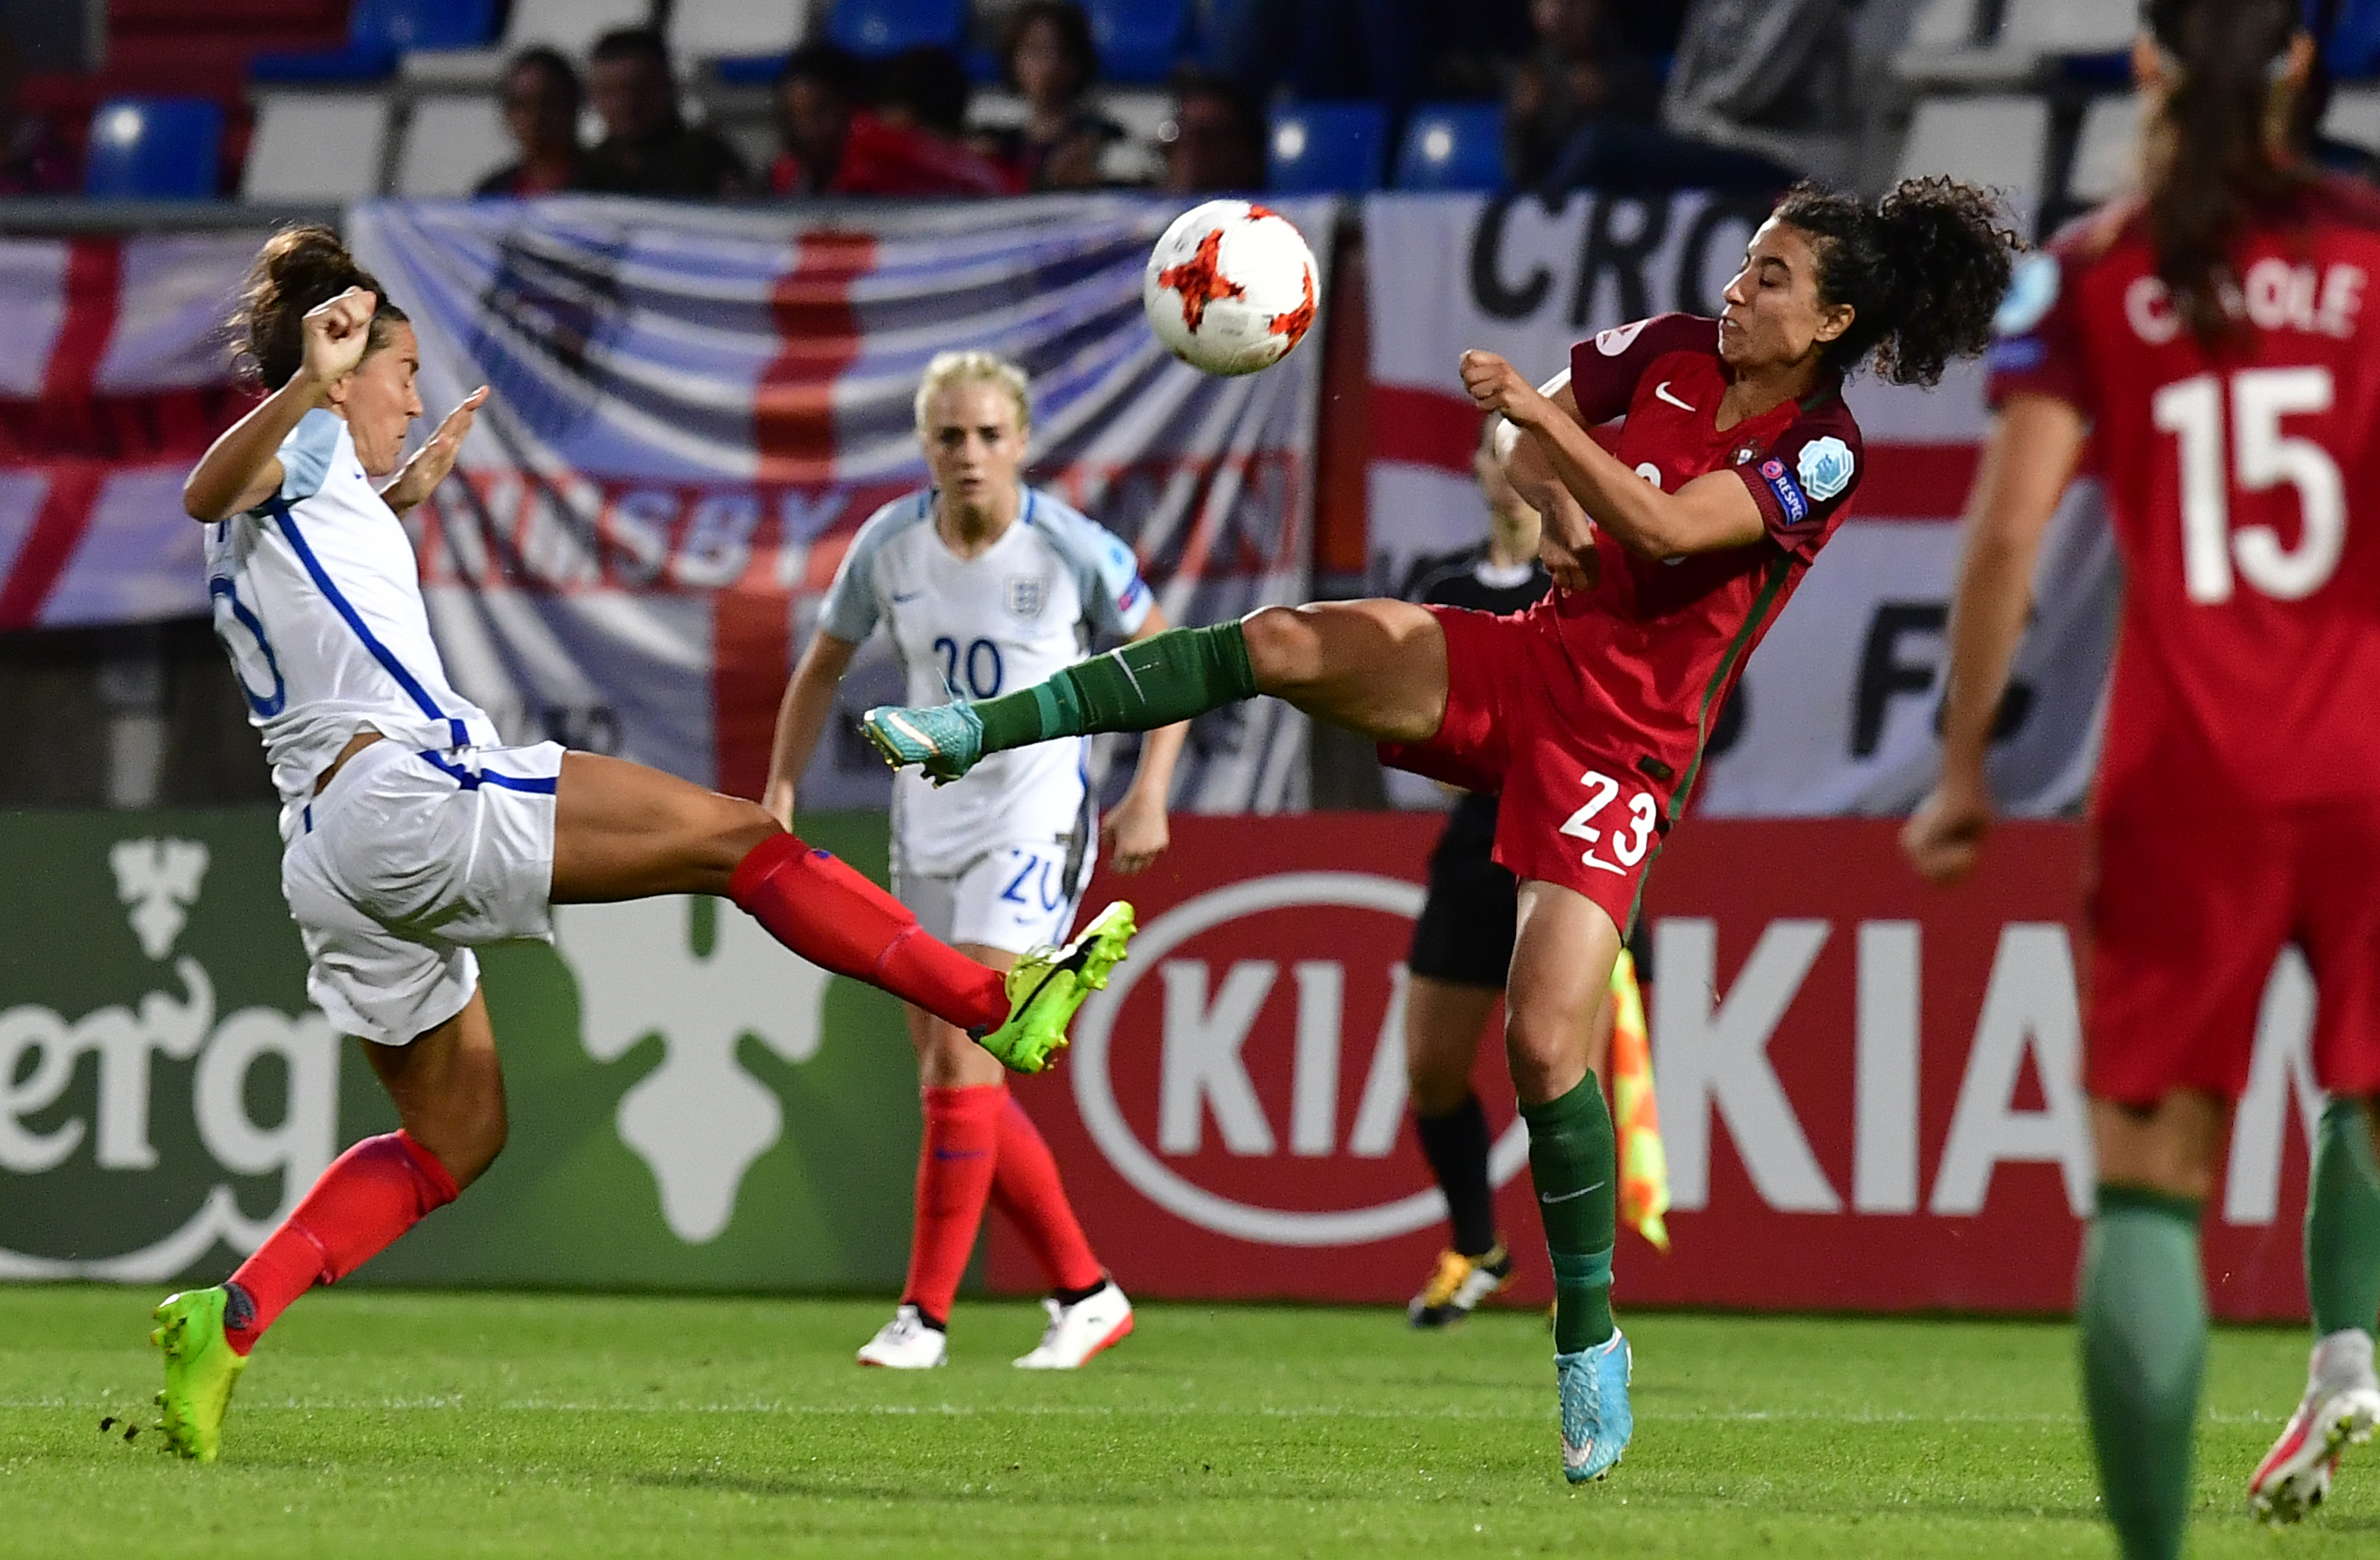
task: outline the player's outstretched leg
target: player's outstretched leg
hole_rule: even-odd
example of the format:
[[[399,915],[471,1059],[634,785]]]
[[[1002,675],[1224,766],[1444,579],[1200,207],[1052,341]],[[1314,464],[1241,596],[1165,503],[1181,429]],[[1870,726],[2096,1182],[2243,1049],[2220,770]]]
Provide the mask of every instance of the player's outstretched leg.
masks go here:
[[[2368,1441],[2380,1420],[2380,1382],[2374,1370],[2374,1328],[2380,1316],[2380,1178],[2366,1107],[2355,1100],[2333,1101],[2323,1115],[2314,1147],[2305,1229],[2304,1254],[2315,1342],[2304,1395],[2277,1441],[2252,1475],[2248,1498],[2253,1514],[2276,1525],[2297,1521],[2325,1498],[2344,1448]]]
[[[960,701],[936,706],[877,707],[863,714],[863,731],[894,768],[917,765],[937,781],[955,781],[986,754],[1089,732],[1155,729],[1256,695],[1258,690],[1240,623],[1172,629],[1062,670],[1044,683],[974,704]]]

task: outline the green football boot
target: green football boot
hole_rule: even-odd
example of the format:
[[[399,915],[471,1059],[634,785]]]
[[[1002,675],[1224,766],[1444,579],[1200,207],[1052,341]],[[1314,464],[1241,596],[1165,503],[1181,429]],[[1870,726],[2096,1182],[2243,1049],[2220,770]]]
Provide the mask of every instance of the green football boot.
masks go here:
[[[894,769],[917,765],[938,786],[960,779],[983,757],[984,726],[981,718],[965,700],[953,699],[950,703],[931,706],[879,706],[863,713],[861,728],[870,742]]]
[[[1066,1030],[1075,1014],[1091,992],[1107,987],[1111,969],[1127,957],[1127,945],[1136,931],[1134,908],[1128,902],[1117,901],[1098,914],[1073,941],[1062,947],[1044,946],[1026,953],[1006,975],[1006,988],[1012,1006],[1006,1021],[975,1039],[1013,1072],[1036,1073],[1045,1069],[1054,1053],[1068,1043]]]
[[[162,1429],[172,1448],[186,1458],[211,1464],[219,1456],[221,1426],[235,1385],[249,1359],[234,1350],[225,1335],[224,1320],[228,1293],[223,1286],[172,1295],[155,1309],[152,1340],[164,1353],[166,1386],[155,1398],[164,1410]]]

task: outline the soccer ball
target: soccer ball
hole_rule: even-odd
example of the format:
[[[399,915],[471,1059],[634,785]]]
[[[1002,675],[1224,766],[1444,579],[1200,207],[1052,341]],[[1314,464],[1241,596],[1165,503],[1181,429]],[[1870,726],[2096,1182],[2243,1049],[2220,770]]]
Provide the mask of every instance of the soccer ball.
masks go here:
[[[1177,218],[1156,245],[1144,275],[1144,309],[1157,335],[1175,356],[1208,373],[1244,375],[1272,366],[1298,344],[1317,318],[1317,263],[1303,237],[1290,221],[1263,206],[1238,200],[1217,200],[1201,205]]]

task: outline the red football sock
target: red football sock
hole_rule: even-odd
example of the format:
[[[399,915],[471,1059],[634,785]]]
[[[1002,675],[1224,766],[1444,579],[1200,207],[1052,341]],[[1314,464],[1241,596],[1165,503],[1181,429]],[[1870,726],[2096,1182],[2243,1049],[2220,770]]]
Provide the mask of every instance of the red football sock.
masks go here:
[[[1051,1151],[1013,1093],[999,1115],[995,1169],[990,1192],[992,1202],[1018,1226],[1052,1290],[1077,1291],[1097,1287],[1105,1277],[1064,1192]]]
[[[979,1230],[995,1168],[1001,1108],[1009,1096],[1004,1083],[964,1088],[928,1088],[923,1091],[925,1130],[920,1151],[910,1261],[903,1298],[938,1323],[946,1321]]]
[[[288,1217],[231,1276],[251,1303],[250,1312],[225,1330],[234,1350],[244,1355],[290,1302],[318,1283],[335,1283],[381,1251],[428,1213],[455,1200],[459,1189],[448,1172],[433,1154],[403,1130],[356,1142],[329,1166]]]
[[[776,835],[754,848],[736,868],[730,884],[730,896],[787,948],[824,969],[868,981],[964,1030],[989,1029],[1005,1020],[1010,1010],[1002,976],[923,932],[912,912],[881,888],[828,852],[812,849],[791,835]]]

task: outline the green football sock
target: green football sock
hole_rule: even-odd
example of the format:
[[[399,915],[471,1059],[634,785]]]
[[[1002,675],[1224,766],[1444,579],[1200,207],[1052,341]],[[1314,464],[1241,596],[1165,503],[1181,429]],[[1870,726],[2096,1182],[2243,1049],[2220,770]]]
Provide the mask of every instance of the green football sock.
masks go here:
[[[2380,1322],[2380,1173],[2364,1109],[2357,1100],[2332,1101],[2322,1115],[2314,1147],[2304,1235],[2304,1254],[2313,1327],[2316,1337],[2352,1328],[2373,1333]]]
[[[1616,1213],[1616,1153],[1614,1130],[1598,1079],[1591,1071],[1572,1091],[1546,1103],[1519,1106],[1528,1127],[1531,1167],[1555,1279],[1557,1352],[1572,1353],[1607,1342],[1615,1330],[1609,1302]]]
[[[2207,1326],[2199,1249],[2199,1202],[2139,1188],[2102,1184],[2087,1242],[2077,1310],[2082,1371],[2104,1503],[2126,1560],[2173,1560],[2180,1554],[2192,1492],[2191,1476],[2194,1424],[2206,1349]]]
[[[974,704],[984,726],[984,751],[994,752],[1085,733],[1153,730],[1257,695],[1257,691],[1239,622],[1170,630],[1067,668],[1035,686]]]

